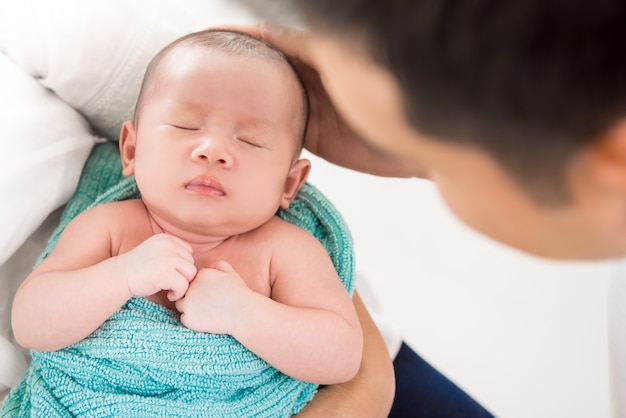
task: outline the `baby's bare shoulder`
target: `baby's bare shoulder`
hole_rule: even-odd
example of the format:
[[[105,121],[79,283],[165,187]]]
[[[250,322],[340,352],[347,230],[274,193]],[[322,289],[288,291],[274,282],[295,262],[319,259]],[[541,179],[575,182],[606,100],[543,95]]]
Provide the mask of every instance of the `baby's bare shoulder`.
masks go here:
[[[140,199],[129,200],[103,203],[88,209],[81,215],[97,218],[98,217],[119,217],[122,219],[133,219],[137,217],[146,217],[146,212],[145,207]]]
[[[280,233],[283,238],[291,238],[300,239],[303,237],[308,240],[310,238],[315,239],[312,234],[300,227],[286,221],[282,219],[277,216],[275,216],[261,227],[264,234],[273,234]]]
[[[131,226],[135,226],[139,225],[146,219],[147,213],[141,200],[136,199],[132,200],[104,203],[90,208],[77,215],[68,225],[67,229],[84,229],[87,225],[91,231],[98,229],[107,230],[112,232],[118,229],[125,229]]]
[[[274,248],[307,248],[321,246],[323,245],[310,233],[304,229],[275,216],[269,221],[261,227],[254,231],[250,238],[252,242],[257,242],[261,241],[265,243],[272,243]]]

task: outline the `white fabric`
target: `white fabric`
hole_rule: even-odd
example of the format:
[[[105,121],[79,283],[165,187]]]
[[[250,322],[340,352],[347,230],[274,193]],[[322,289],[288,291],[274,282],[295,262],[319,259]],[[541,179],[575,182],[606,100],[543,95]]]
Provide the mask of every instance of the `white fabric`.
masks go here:
[[[626,418],[626,259],[615,261],[611,265],[611,274],[609,279],[608,298],[609,355],[609,366],[611,381],[611,398],[614,417]]]
[[[52,211],[68,200],[76,186],[83,165],[94,141],[86,121],[78,113],[1,54],[0,55],[0,137],[0,194],[4,202],[0,207],[0,265],[11,255]]]
[[[146,65],[158,50],[181,34],[213,25],[254,23],[254,18],[227,0],[99,0],[94,1],[64,0],[53,2],[46,0],[0,0],[0,53],[0,100],[0,189],[5,203],[0,206],[0,319],[0,400],[3,387],[14,385],[26,366],[24,352],[11,345],[10,306],[16,288],[30,270],[58,218],[58,212],[33,234],[36,229],[49,214],[68,200],[75,187],[84,161],[95,140],[94,133],[117,140],[120,124],[131,116]],[[376,314],[392,355],[396,354],[401,341],[398,333]],[[369,306],[375,306],[374,298],[361,277],[358,289]]]

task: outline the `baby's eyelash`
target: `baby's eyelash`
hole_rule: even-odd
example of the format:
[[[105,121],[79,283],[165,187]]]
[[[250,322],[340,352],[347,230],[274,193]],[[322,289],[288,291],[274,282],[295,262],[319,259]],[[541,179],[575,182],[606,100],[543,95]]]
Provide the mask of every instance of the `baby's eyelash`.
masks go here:
[[[237,140],[241,142],[245,143],[251,146],[258,148],[262,148],[261,146],[256,143],[246,139],[240,137],[236,137]]]
[[[179,129],[185,130],[194,131],[198,130],[198,128],[189,127],[177,125],[170,125],[173,127]]]

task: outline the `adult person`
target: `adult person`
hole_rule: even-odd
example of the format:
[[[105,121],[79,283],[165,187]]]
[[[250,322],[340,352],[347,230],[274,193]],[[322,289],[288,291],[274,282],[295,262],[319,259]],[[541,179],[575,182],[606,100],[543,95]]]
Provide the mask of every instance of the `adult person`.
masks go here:
[[[291,0],[280,4],[297,12],[311,32],[299,32],[266,25],[252,30],[290,55],[300,66],[310,94],[312,115],[305,147],[335,164],[379,175],[427,177],[434,181],[447,205],[466,224],[498,241],[538,256],[556,259],[606,259],[626,256],[626,61],[626,4],[617,0],[581,1],[542,0],[494,1],[423,0],[378,2],[373,0],[317,1]],[[611,278],[609,303],[610,351],[614,413],[626,416],[626,309],[620,295],[626,295],[626,271],[620,262]]]

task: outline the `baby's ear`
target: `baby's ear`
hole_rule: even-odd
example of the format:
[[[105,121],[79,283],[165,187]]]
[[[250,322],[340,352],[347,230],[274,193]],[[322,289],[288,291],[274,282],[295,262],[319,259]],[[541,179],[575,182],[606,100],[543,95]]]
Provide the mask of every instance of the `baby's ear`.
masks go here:
[[[294,200],[298,192],[304,184],[310,171],[311,165],[310,161],[305,159],[299,159],[292,167],[285,182],[285,184],[280,206],[283,209],[287,209],[292,201]]]
[[[119,144],[122,167],[122,173],[125,177],[134,174],[135,151],[136,147],[136,130],[133,122],[129,120],[124,122],[121,129],[119,140]]]

